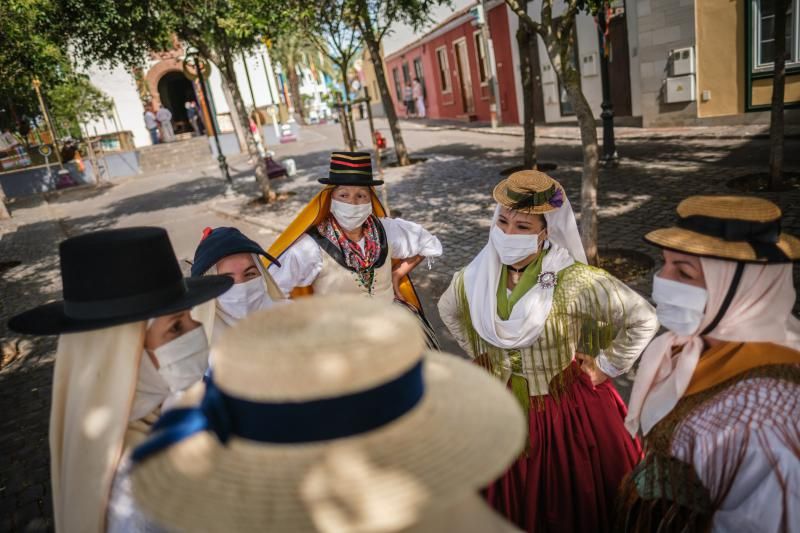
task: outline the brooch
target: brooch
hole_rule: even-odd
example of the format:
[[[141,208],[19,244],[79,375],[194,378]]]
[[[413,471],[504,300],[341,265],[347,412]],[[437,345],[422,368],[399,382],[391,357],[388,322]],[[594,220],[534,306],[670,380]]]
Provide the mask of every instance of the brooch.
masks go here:
[[[554,288],[557,284],[557,278],[555,272],[543,272],[538,275],[537,283],[542,287],[547,289]]]

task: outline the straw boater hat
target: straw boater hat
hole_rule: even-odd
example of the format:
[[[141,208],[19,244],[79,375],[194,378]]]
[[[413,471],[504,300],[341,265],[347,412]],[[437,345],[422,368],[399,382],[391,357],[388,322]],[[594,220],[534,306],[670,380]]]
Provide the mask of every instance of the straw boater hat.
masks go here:
[[[565,193],[560,183],[542,172],[535,170],[524,170],[513,173],[506,179],[497,184],[493,192],[494,199],[503,206],[530,214],[543,214],[560,208],[563,203]]]
[[[371,155],[367,152],[332,152],[330,162],[329,178],[322,178],[318,180],[321,184],[332,185],[374,186],[384,184],[383,180],[376,180],[373,176],[371,161]]]
[[[720,259],[745,262],[776,263],[796,261],[800,258],[800,239],[781,231],[781,211],[779,207],[766,199],[743,196],[693,196],[683,200],[677,207],[678,219],[675,226],[656,230],[646,234],[645,239],[656,246],[689,254]]]
[[[252,314],[227,333],[213,352],[215,364],[213,379],[186,392],[186,408],[169,412],[156,426],[152,438],[134,452],[133,485],[136,500],[154,519],[187,531],[398,531],[476,492],[499,476],[522,448],[526,431],[521,411],[503,386],[476,366],[452,355],[424,351],[424,337],[413,316],[401,308],[354,296],[302,298],[290,306]]]

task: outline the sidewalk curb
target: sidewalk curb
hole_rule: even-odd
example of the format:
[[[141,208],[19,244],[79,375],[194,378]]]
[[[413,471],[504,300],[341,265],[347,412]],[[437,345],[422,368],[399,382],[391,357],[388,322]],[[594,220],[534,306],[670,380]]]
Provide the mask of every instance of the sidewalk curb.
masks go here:
[[[727,134],[723,135],[672,134],[658,135],[636,135],[616,136],[618,142],[630,141],[643,141],[684,140],[768,140],[770,137],[768,132],[749,135],[742,134],[738,135]],[[524,137],[524,132],[504,131],[494,131],[487,127],[474,128],[451,125],[430,125],[432,126],[404,128],[408,130],[443,131],[460,131],[492,135],[519,137]],[[579,140],[579,137],[574,136],[547,134],[537,134],[536,139],[569,140]],[[786,134],[783,139],[791,140],[800,139],[800,133]]]

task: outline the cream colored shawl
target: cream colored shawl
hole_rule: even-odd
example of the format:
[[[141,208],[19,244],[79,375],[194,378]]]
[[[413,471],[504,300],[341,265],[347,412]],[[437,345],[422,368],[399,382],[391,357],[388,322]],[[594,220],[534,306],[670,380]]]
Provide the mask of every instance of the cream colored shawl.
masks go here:
[[[50,444],[52,489],[56,531],[64,533],[100,532],[104,530],[105,514],[114,474],[125,449],[141,436],[137,430],[136,422],[129,424],[129,417],[132,407],[144,345],[145,321],[93,331],[61,335],[55,360],[49,439]]]

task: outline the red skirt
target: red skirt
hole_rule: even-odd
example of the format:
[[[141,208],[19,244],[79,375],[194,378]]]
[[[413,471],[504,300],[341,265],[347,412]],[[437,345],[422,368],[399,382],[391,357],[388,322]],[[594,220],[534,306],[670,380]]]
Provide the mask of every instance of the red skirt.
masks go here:
[[[622,478],[642,459],[640,442],[631,438],[624,426],[627,408],[609,380],[594,388],[588,375],[573,363],[576,378],[558,398],[548,396],[531,399],[529,418],[530,446],[527,456],[519,458],[502,477],[489,486],[485,493],[488,501],[497,511],[526,532],[599,532],[610,531],[614,523],[615,500]]]

